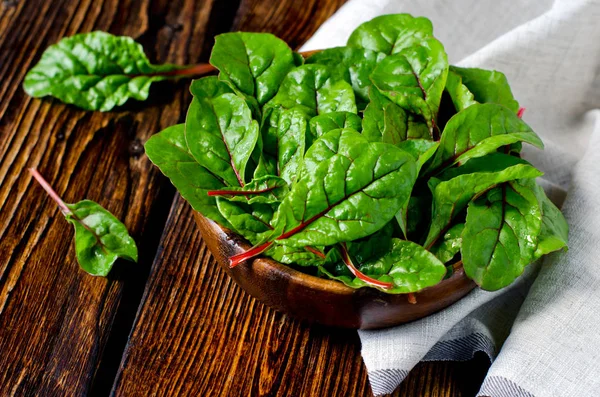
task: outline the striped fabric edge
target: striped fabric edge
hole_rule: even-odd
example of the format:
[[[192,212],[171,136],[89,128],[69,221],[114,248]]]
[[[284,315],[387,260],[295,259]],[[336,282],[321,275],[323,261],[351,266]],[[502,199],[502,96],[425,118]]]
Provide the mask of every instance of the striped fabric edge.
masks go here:
[[[487,376],[485,379],[479,392],[478,397],[535,397],[535,395],[529,392],[507,378],[500,376]]]
[[[487,354],[492,362],[496,355],[496,350],[493,341],[485,335],[480,333],[474,333],[463,337],[451,340],[441,341],[435,344],[422,361],[465,361],[470,360],[477,351],[481,351]],[[372,391],[375,397],[393,393],[393,392],[408,375],[409,370],[399,369],[379,369],[381,370],[369,371],[368,375]],[[514,397],[521,397],[519,394]],[[522,395],[529,397],[528,395]]]
[[[478,333],[474,333],[464,337],[456,339],[437,342],[433,347],[421,361],[467,361],[473,358],[474,354],[479,351],[484,352],[492,362],[496,356],[496,349],[492,340],[484,334]]]

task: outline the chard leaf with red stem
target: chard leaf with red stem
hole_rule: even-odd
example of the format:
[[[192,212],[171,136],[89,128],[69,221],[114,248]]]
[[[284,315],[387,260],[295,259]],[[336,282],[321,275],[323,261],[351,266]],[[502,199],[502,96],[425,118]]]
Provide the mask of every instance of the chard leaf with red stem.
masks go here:
[[[122,258],[130,261],[137,262],[138,252],[135,242],[129,234],[124,224],[108,211],[98,204],[89,200],[83,200],[73,204],[65,203],[45,180],[37,170],[32,168],[28,170],[57,204],[68,222],[75,227],[75,250],[78,263],[83,270],[92,275],[99,276],[107,276],[117,258]]]

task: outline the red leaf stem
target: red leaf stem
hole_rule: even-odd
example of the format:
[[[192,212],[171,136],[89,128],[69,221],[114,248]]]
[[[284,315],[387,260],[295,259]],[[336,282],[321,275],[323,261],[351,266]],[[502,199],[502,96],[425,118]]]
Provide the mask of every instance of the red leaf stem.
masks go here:
[[[342,259],[350,271],[354,276],[367,283],[381,288],[388,289],[393,288],[393,283],[389,282],[384,282],[373,278],[366,275],[358,270],[352,262],[350,257],[345,243],[341,243],[339,246],[339,249],[342,256]]]

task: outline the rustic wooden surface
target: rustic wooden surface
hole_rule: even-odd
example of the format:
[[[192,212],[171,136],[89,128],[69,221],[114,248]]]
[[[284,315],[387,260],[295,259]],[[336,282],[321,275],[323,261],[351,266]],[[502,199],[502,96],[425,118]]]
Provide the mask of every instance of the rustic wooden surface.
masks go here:
[[[356,332],[330,329],[289,319],[248,297],[217,268],[197,231],[188,207],[143,155],[142,143],[152,134],[183,119],[190,98],[185,81],[159,84],[152,89],[150,102],[130,104],[112,113],[89,113],[49,100],[27,98],[20,85],[26,72],[38,60],[44,48],[69,34],[98,30],[133,36],[143,44],[151,60],[158,62],[193,63],[207,60],[215,33],[238,29],[273,32],[297,48],[340,6],[343,0],[276,1],[256,0],[142,0],[2,0],[0,8],[0,226],[0,395],[55,396],[104,395],[134,396],[156,395],[314,395],[357,396],[370,394]],[[54,205],[24,170],[36,166],[68,203],[87,198],[97,201],[124,221],[141,248],[140,264],[119,263],[108,279],[94,278],[78,270],[71,239],[72,231]],[[465,363],[431,363],[418,366],[394,395],[405,396],[474,396],[487,366],[484,357]]]

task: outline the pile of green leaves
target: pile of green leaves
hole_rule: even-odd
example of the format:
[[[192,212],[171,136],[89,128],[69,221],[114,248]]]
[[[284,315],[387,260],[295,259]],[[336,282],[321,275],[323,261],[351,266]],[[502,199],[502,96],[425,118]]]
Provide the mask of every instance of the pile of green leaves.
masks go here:
[[[462,263],[466,274],[484,289],[495,290],[509,285],[530,263],[546,253],[566,247],[568,227],[560,211],[551,203],[534,180],[543,173],[518,156],[523,142],[542,148],[540,137],[518,116],[519,107],[502,72],[449,66],[443,45],[434,38],[431,21],[404,14],[380,16],[356,28],[345,46],[321,51],[305,60],[272,34],[230,33],[217,36],[210,60],[220,73],[191,83],[193,98],[184,124],[172,126],[152,137],[146,144],[146,153],[196,211],[247,238],[255,247],[231,259],[232,267],[259,254],[357,288],[371,286],[389,293],[411,293],[436,284]]]

